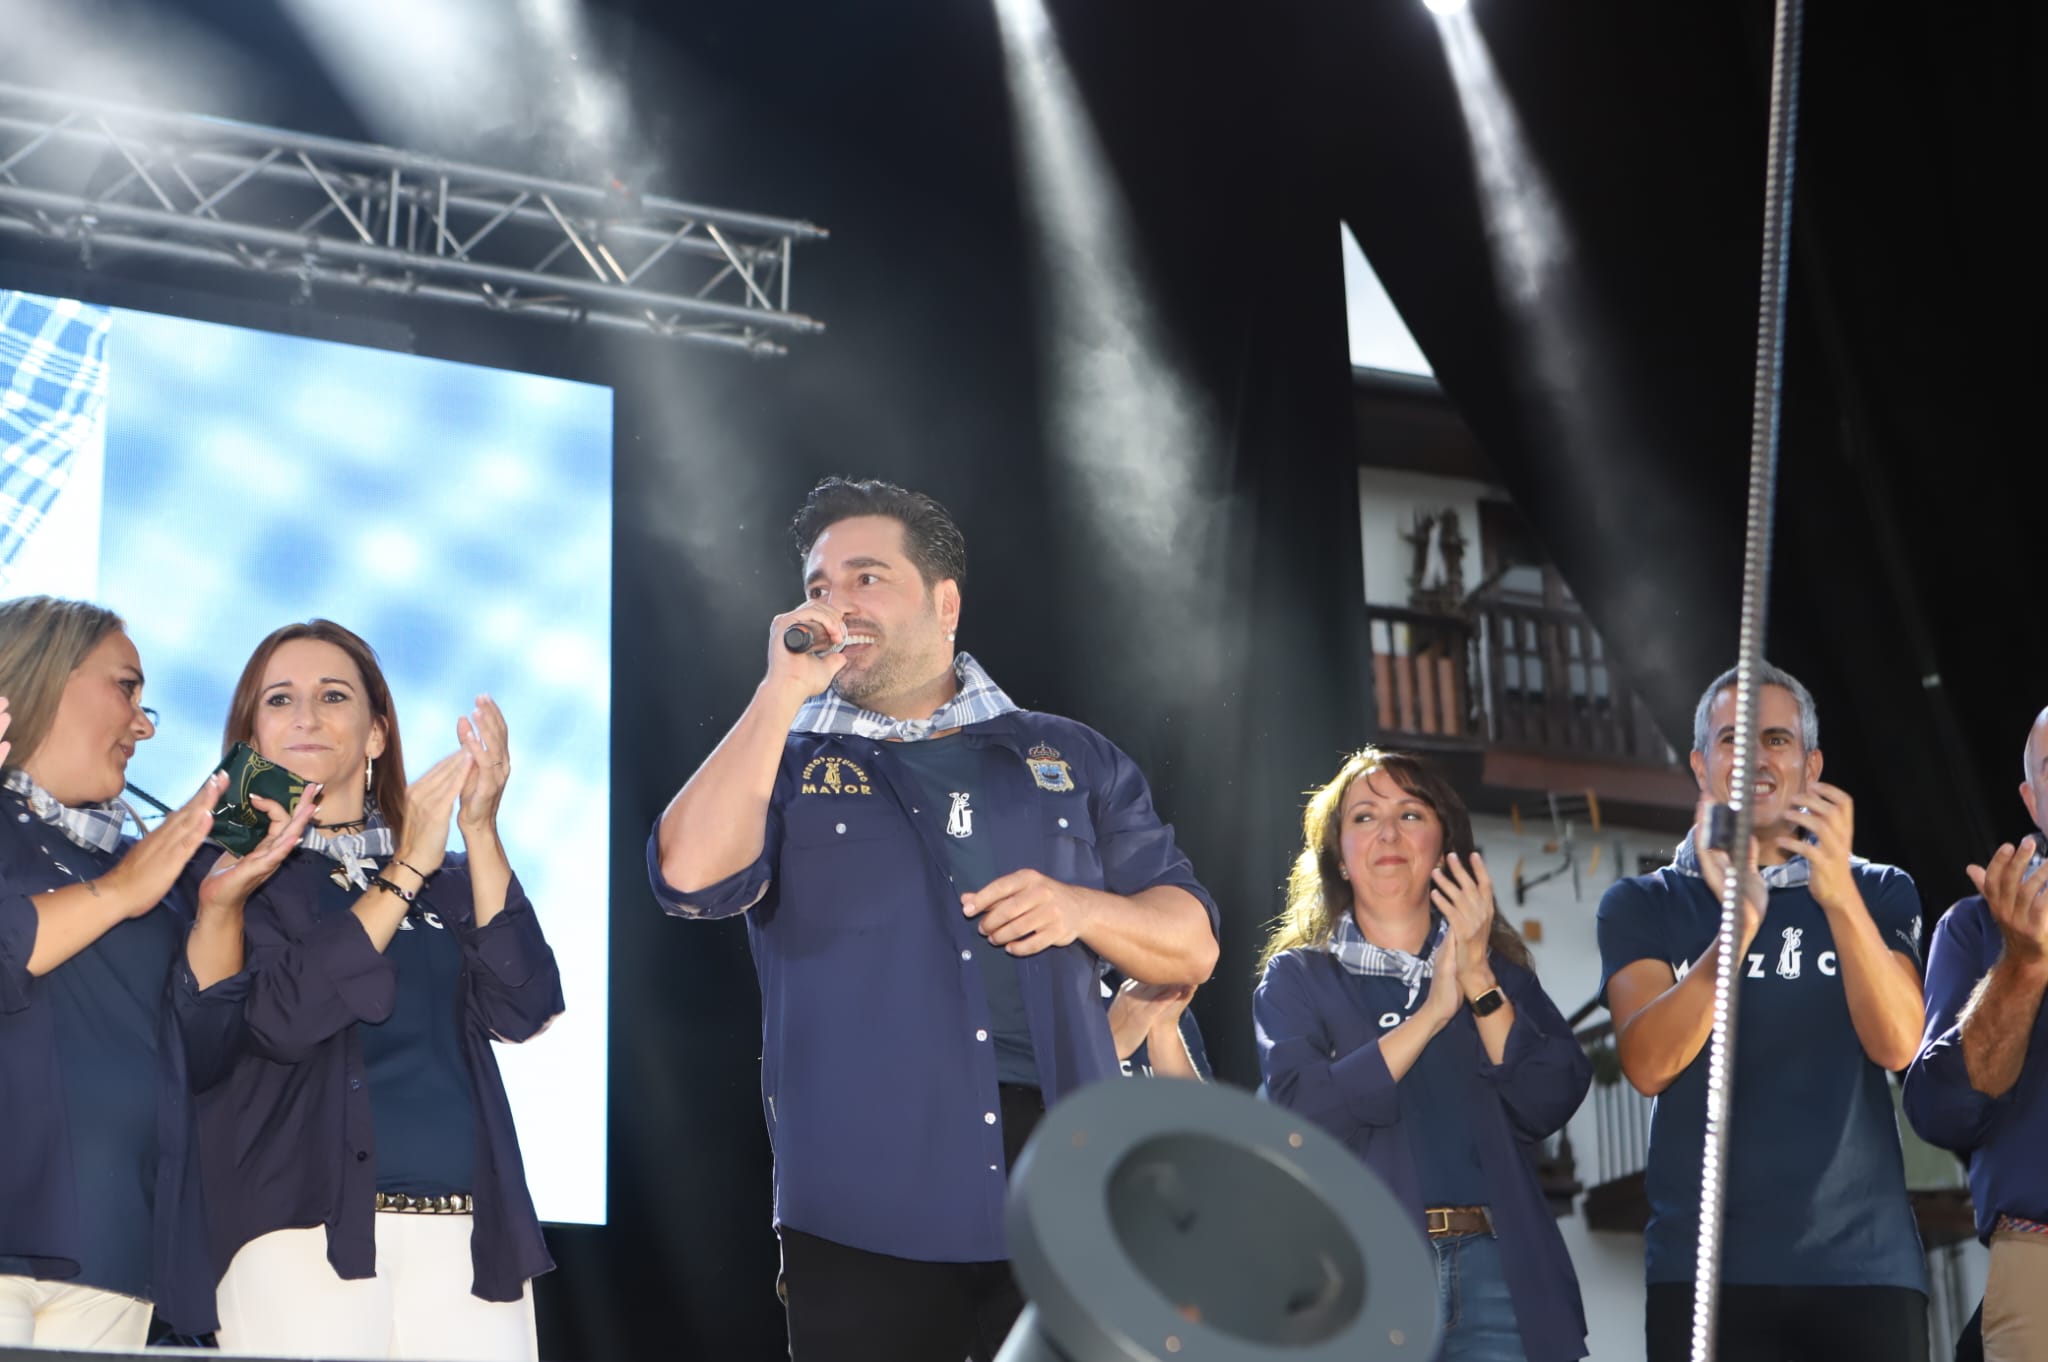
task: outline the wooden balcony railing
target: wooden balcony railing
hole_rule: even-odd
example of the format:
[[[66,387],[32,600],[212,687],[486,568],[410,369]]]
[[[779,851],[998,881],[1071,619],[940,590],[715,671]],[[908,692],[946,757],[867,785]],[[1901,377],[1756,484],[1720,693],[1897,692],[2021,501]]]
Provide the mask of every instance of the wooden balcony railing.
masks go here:
[[[1467,617],[1382,606],[1367,606],[1377,721],[1382,734],[1511,746],[1557,755],[1666,766],[1676,761],[1643,704],[1611,668],[1598,633],[1580,612],[1482,598]]]
[[[1576,611],[1496,601],[1481,601],[1476,610],[1475,644],[1483,662],[1492,737],[1498,743],[1666,765],[1673,758],[1643,704],[1612,670],[1600,636],[1583,614]]]
[[[1472,630],[1459,618],[1420,611],[1371,606],[1367,610],[1373,657],[1373,680],[1379,730],[1384,733],[1478,740],[1485,738],[1484,718],[1477,712],[1471,680]]]

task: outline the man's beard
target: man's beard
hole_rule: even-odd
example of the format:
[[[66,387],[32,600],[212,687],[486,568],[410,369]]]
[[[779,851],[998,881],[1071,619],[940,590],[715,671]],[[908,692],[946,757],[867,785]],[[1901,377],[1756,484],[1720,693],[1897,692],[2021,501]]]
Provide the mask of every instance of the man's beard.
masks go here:
[[[850,702],[862,705],[876,696],[886,695],[903,688],[904,663],[900,655],[878,649],[880,655],[861,669],[843,668],[833,681],[833,690]]]
[[[874,698],[896,694],[922,685],[930,678],[912,674],[918,664],[917,658],[891,651],[883,653],[857,672],[850,668],[842,669],[832,682],[832,689],[846,701],[864,707]],[[945,665],[942,661],[938,667],[943,670]]]
[[[855,673],[843,668],[832,680],[832,689],[844,699],[858,705],[864,705],[865,701],[887,689],[891,670],[888,659],[878,659],[877,664]]]

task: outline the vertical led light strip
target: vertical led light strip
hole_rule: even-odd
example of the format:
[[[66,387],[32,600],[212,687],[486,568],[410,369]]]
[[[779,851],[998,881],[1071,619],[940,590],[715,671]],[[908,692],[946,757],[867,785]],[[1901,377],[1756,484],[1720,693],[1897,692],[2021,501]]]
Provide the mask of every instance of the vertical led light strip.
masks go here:
[[[1692,1343],[1692,1362],[1713,1362],[1716,1352],[1720,1280],[1719,1266],[1736,1027],[1741,878],[1754,823],[1752,787],[1758,742],[1757,693],[1765,631],[1782,392],[1782,360],[1795,154],[1801,0],[1778,0],[1774,31],[1761,280],[1752,417],[1751,467],[1747,513],[1738,658],[1735,766],[1731,782],[1732,835],[1730,868],[1721,888],[1721,913],[1708,1074]]]

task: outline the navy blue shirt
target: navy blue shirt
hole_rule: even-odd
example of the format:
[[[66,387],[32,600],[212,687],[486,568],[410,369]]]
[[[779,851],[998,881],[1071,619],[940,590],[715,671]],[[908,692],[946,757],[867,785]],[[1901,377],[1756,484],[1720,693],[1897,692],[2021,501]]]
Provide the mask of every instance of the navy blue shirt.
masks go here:
[[[960,734],[947,737],[894,745],[890,753],[906,773],[916,817],[936,828],[935,842],[947,861],[949,881],[961,893],[975,892],[998,877],[993,835],[987,826],[986,790],[1003,777],[1002,752],[971,744]],[[987,996],[999,1082],[1029,1086],[1039,1083],[1015,956],[977,934],[976,959]],[[977,829],[977,794],[983,809]]]
[[[1447,1028],[1433,1038],[1397,1084],[1402,1128],[1406,1131],[1425,1207],[1466,1207],[1487,1204],[1487,1189],[1474,1134],[1473,1100],[1478,1084],[1475,1076],[1486,1061],[1475,1029]],[[1375,1014],[1382,1034],[1411,1017],[1427,997],[1428,984],[1413,991],[1398,978],[1352,974],[1346,973],[1366,1012]]]
[[[330,896],[324,888],[335,862],[299,849],[252,895],[245,910],[246,968],[200,994],[203,1005],[226,1023],[192,1031],[206,1040],[192,1051],[215,1280],[243,1244],[279,1228],[325,1226],[330,1264],[343,1280],[375,1276],[374,1201],[380,1166],[363,1031],[392,1017],[400,995],[398,958],[376,949],[344,896]],[[462,952],[462,969],[437,1005],[456,1034],[476,1107],[473,1140],[475,1215],[471,1244],[474,1295],[494,1302],[519,1300],[528,1279],[553,1268],[527,1188],[511,1112],[490,1042],[530,1040],[563,1009],[559,972],[527,896],[514,878],[504,907],[486,927],[475,927],[466,856],[451,852],[418,900],[449,926]],[[210,860],[203,850],[186,875],[202,875]]]
[[[841,736],[793,734],[787,740],[756,863],[698,892],[682,894],[660,875],[658,829],[647,845],[651,886],[666,911],[687,918],[745,915],[764,998],[763,1105],[775,1154],[776,1222],[850,1247],[924,1261],[1003,1260],[1005,1170],[992,1025],[971,924],[895,744]],[[1196,896],[1216,923],[1216,909],[1153,808],[1144,778],[1130,759],[1090,728],[1057,716],[1021,711],[965,727],[961,737],[1002,757],[975,820],[993,836],[997,872],[1034,868],[1055,880],[1125,895],[1172,884]],[[1042,1089],[1049,1104],[1087,1082],[1121,1075],[1100,997],[1099,957],[1079,942],[1018,959],[1018,975]]]
[[[2048,1006],[2038,1011],[2018,1081],[2005,1093],[1994,1099],[1971,1086],[1963,1051],[1959,1016],[1972,993],[2003,952],[2003,939],[1983,897],[1975,895],[1956,904],[1939,922],[1930,945],[1926,975],[1926,1027],[1922,1049],[1906,1073],[1903,1107],[1914,1129],[1929,1142],[1967,1156],[1978,1234],[1987,1241],[2000,1213],[2048,1224]]]
[[[1725,1281],[1748,1285],[1871,1285],[1927,1290],[1925,1262],[1905,1183],[1897,1122],[1886,1073],[1868,1058],[1855,1032],[1826,915],[1805,886],[1771,889],[1765,919],[1742,967],[1721,1266]],[[1646,1269],[1652,1284],[1694,1280],[1708,1053],[1705,1047],[1655,1102],[1645,1174],[1652,1216],[1646,1233]],[[1719,900],[1703,879],[1670,868],[1611,885],[1597,911],[1603,982],[1638,959],[1662,961],[1681,977],[1714,941],[1720,922]],[[1862,897],[1887,945],[1918,960],[1920,904],[1910,876],[1893,867],[1865,863],[1852,869]]]
[[[1482,1173],[1484,1194],[1461,1203],[1490,1207],[1525,1357],[1531,1362],[1568,1362],[1586,1355],[1583,1305],[1571,1260],[1538,1179],[1535,1162],[1542,1142],[1568,1122],[1591,1086],[1591,1061],[1531,972],[1496,957],[1491,966],[1515,1013],[1500,1066],[1489,1061],[1469,1008],[1462,1008],[1424,1052],[1444,1047],[1445,1083],[1463,1082],[1469,1132]],[[1397,1007],[1380,1006],[1354,977],[1325,948],[1284,951],[1270,962],[1253,998],[1256,1035],[1269,1100],[1312,1119],[1342,1140],[1383,1180],[1420,1229],[1427,1205],[1417,1153],[1419,1134],[1408,1124],[1414,1107],[1378,1049],[1390,1012],[1406,1012],[1405,987],[1394,981]]]
[[[192,997],[181,956],[190,917],[186,899],[176,895],[140,917],[123,922],[41,977],[26,972],[40,926],[32,895],[99,877],[114,867],[133,842],[126,841],[112,854],[81,847],[35,817],[18,794],[0,790],[0,1111],[5,1113],[0,1159],[0,1273],[67,1281],[148,1300],[180,1332],[203,1333],[214,1328],[212,1279],[203,1269],[203,1235],[177,999]]]
[[[463,964],[462,949],[449,926],[432,908],[415,903],[385,951],[397,970],[394,1006],[384,1021],[362,1023],[361,1038],[372,1116],[377,1191],[429,1195],[471,1193],[475,1169],[476,1112],[458,1027],[451,1024],[451,1002],[457,995]],[[361,892],[330,877],[321,887],[321,915],[351,908]]]

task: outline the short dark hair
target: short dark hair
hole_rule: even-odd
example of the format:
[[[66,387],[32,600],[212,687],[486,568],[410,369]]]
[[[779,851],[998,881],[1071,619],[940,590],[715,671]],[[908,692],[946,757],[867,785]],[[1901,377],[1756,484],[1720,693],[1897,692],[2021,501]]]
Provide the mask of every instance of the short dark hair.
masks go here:
[[[834,476],[825,478],[814,487],[792,521],[791,532],[799,563],[805,562],[817,539],[834,523],[858,516],[887,516],[903,525],[906,551],[927,588],[946,578],[964,585],[967,555],[961,530],[945,507],[929,496],[878,480],[854,481]]]

